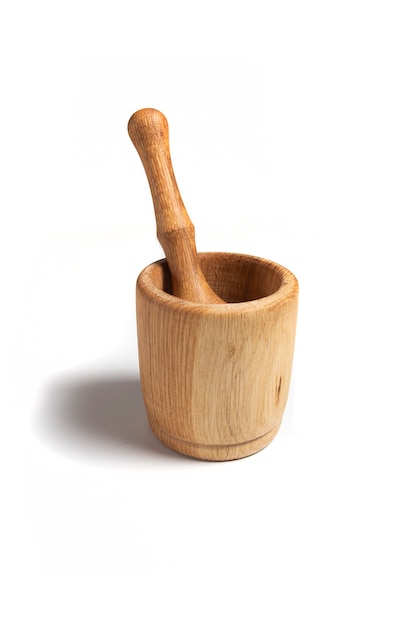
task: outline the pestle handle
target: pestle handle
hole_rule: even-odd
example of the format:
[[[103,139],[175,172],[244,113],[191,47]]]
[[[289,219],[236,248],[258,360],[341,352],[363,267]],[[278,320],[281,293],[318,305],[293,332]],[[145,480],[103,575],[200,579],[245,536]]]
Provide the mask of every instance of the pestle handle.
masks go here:
[[[142,161],[149,183],[153,200],[157,227],[157,236],[166,256],[171,275],[174,295],[185,300],[203,303],[223,303],[207,283],[199,264],[195,241],[195,230],[183,203],[176,181],[170,156],[168,124],[164,115],[155,109],[147,108],[140,110],[133,114],[128,123],[128,133]]]

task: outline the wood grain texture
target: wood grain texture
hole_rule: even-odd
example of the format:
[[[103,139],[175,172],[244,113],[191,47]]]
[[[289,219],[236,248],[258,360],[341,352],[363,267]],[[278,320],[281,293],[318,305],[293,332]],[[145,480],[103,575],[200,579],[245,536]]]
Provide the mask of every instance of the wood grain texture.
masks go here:
[[[170,155],[168,123],[163,114],[155,109],[148,108],[140,110],[133,114],[128,123],[129,135],[142,161],[148,180],[152,195],[157,225],[157,235],[165,253],[171,274],[174,295],[185,300],[204,303],[219,303],[223,302],[209,286],[199,264],[195,242],[195,229],[187,213],[176,182]]]
[[[137,316],[140,369],[143,396],[150,424],[157,437],[169,447],[181,453],[198,458],[217,461],[237,459],[257,452],[271,441],[279,429],[289,390],[295,335],[298,295],[298,283],[292,272],[270,261],[245,255],[224,253],[205,253],[199,255],[199,261],[209,283],[226,303],[222,305],[202,304],[181,300],[173,296],[168,267],[165,260],[154,263],[143,270],[137,280]]]

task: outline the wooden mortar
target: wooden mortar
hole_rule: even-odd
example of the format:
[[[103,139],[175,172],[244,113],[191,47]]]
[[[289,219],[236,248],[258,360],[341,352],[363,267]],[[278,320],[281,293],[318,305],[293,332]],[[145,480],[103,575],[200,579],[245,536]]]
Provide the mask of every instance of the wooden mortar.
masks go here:
[[[159,238],[167,257],[146,267],[138,277],[136,290],[139,361],[143,397],[150,425],[155,435],[167,446],[183,454],[202,459],[220,461],[242,458],[259,451],[273,439],[280,426],[289,390],[297,318],[298,286],[296,278],[289,270],[271,261],[243,254],[221,253],[197,253],[194,238],[194,228],[183,205],[173,173],[168,142],[168,127],[164,116],[153,108],[135,112],[129,122],[129,134],[142,160],[152,192]]]
[[[140,371],[143,396],[151,428],[162,442],[178,452],[202,459],[221,461],[241,458],[261,450],[273,439],[279,428],[288,396],[296,325],[298,290],[297,280],[288,269],[269,261],[246,254],[216,253],[199,253],[200,264],[209,284],[228,304],[201,304],[179,299],[171,294],[170,274],[165,260],[154,263],[143,270],[137,280],[137,318]]]

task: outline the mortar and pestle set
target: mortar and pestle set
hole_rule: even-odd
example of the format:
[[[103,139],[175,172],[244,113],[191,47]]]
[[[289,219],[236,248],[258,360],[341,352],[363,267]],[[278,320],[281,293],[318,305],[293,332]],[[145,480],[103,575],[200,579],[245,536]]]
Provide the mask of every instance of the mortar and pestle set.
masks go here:
[[[136,289],[138,343],[141,385],[149,423],[156,437],[172,450],[196,458],[218,461],[238,459],[260,451],[274,438],[280,426],[289,390],[297,318],[298,282],[289,270],[271,261],[248,255],[232,253],[197,253],[193,225],[182,202],[171,163],[167,120],[158,110],[148,108],[135,112],[128,122],[128,132],[143,164],[152,194],[157,226],[157,236],[167,257],[146,267],[139,275]]]

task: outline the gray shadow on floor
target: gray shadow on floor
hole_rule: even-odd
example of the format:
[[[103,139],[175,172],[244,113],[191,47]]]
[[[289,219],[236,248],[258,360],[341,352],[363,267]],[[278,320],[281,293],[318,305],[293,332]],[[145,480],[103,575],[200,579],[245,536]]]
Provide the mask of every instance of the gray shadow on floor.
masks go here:
[[[109,375],[93,377],[69,376],[49,381],[45,389],[39,413],[41,429],[50,440],[73,453],[106,456],[168,457],[183,461],[189,460],[166,447],[153,435],[148,423],[140,385],[139,377],[133,375]]]

